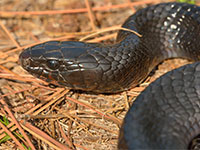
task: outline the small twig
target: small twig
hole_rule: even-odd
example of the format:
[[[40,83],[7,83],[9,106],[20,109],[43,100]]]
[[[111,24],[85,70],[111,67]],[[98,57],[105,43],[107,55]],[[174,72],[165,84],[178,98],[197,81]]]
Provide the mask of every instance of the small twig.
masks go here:
[[[83,41],[87,39],[100,34],[103,33],[116,30],[122,30],[131,32],[135,34],[139,37],[142,37],[142,35],[141,35],[135,31],[127,28],[125,28],[118,26],[114,26],[109,28],[99,30],[94,33],[88,35],[80,39],[79,41]]]
[[[95,17],[89,2],[88,0],[85,0],[85,2],[88,12],[88,14],[92,27],[93,30],[96,30],[95,19]]]
[[[3,130],[12,138],[21,150],[25,150],[25,149],[22,145],[16,138],[7,128],[8,127],[5,127],[0,121],[0,125]]]

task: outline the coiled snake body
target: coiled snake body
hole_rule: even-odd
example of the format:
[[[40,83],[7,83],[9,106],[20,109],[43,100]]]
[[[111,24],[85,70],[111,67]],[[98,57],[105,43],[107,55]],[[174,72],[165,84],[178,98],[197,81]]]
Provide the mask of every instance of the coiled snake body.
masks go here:
[[[21,65],[29,72],[34,75],[49,82],[71,88],[102,93],[113,93],[123,91],[135,86],[144,80],[152,69],[162,61],[167,58],[180,57],[196,61],[200,59],[200,8],[194,5],[182,3],[164,3],[141,9],[127,19],[123,25],[124,28],[128,28],[142,34],[141,38],[131,32],[123,31],[118,32],[117,42],[112,45],[106,45],[95,43],[90,43],[67,41],[51,41],[31,47],[22,52],[20,56]],[[176,70],[172,71],[158,79],[143,91],[135,101],[125,117],[124,124],[121,130],[121,134],[119,142],[119,148],[138,149],[177,149],[198,148],[195,142],[190,142],[200,134],[200,117],[199,113],[200,109],[200,64],[199,62],[182,67]]]

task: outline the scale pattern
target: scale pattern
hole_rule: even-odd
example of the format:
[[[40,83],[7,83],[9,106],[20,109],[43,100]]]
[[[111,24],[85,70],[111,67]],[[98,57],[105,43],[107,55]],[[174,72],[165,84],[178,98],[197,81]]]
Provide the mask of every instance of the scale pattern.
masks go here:
[[[95,43],[90,43],[70,41],[52,41],[40,44],[29,48],[22,52],[20,56],[21,66],[33,75],[52,83],[74,89],[86,91],[91,91],[101,93],[115,93],[129,89],[137,85],[143,81],[155,66],[165,59],[175,57],[181,57],[193,60],[199,60],[200,53],[199,49],[200,45],[200,25],[200,10],[198,6],[181,3],[165,3],[152,6],[140,10],[128,18],[123,25],[124,28],[128,28],[134,30],[143,36],[139,37],[131,32],[123,31],[119,32],[116,43],[112,45],[107,45]]]
[[[200,67],[200,62],[186,65],[170,72],[164,75],[151,84],[139,95],[126,115],[124,122],[123,128],[121,130],[121,135],[119,143],[119,147],[125,149],[183,149],[188,149],[189,144],[194,138],[200,134]]]
[[[164,3],[141,9],[127,19],[123,25],[124,28],[128,28],[140,33],[143,37],[139,37],[131,32],[125,31],[118,32],[117,42],[112,45],[107,45],[95,43],[76,42],[70,41],[52,41],[44,43],[28,48],[20,54],[20,60],[22,67],[32,74],[49,82],[70,88],[101,93],[113,93],[123,91],[135,86],[144,80],[154,67],[164,60],[169,58],[180,57],[196,61],[200,59],[200,8],[194,5],[182,3]],[[199,98],[200,94],[200,61],[191,65],[185,66],[170,72],[158,79],[143,91],[133,104],[125,118],[123,127],[121,129],[119,141],[119,149],[187,149],[189,145],[195,148],[191,142],[200,132],[200,102]]]

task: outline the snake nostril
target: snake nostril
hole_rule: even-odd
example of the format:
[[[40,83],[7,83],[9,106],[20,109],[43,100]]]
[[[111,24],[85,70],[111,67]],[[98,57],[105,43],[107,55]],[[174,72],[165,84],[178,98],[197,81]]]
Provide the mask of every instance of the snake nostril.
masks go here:
[[[31,54],[29,50],[26,50],[22,52],[19,57],[19,61],[21,65],[23,68],[28,68],[26,67],[30,64]]]
[[[30,58],[31,54],[30,55],[30,51],[24,51],[20,54],[19,59],[21,60]]]

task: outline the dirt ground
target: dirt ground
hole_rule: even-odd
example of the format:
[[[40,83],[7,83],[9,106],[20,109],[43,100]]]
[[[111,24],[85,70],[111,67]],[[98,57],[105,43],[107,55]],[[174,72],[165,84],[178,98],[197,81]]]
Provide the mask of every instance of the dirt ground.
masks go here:
[[[25,48],[38,43],[50,40],[78,40],[87,35],[102,29],[112,28],[117,25],[121,25],[127,17],[134,13],[138,9],[143,8],[151,4],[162,2],[168,2],[168,0],[143,0],[139,1],[123,0],[89,0],[89,5],[87,5],[88,0],[28,0],[0,0],[0,92],[1,96],[0,105],[0,119],[3,120],[0,124],[0,149],[20,149],[24,148],[49,149],[82,149],[86,150],[93,149],[98,150],[105,149],[110,150],[117,149],[118,133],[124,117],[131,104],[141,91],[150,83],[163,74],[173,69],[191,62],[181,59],[174,59],[165,61],[157,67],[153,75],[149,77],[144,83],[128,91],[117,94],[104,95],[102,94],[89,94],[82,92],[76,92],[63,88],[50,86],[45,82],[35,78],[22,69],[18,61],[18,57],[21,51]],[[90,40],[93,42],[102,42],[107,44],[114,43],[117,31],[112,31],[101,34]]]

